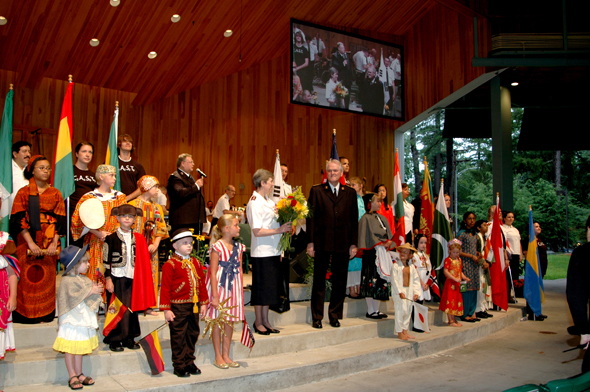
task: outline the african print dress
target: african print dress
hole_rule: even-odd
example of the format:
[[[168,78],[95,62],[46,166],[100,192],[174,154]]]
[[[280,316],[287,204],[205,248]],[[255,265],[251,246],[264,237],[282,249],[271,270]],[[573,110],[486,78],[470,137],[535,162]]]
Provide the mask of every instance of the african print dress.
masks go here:
[[[138,216],[132,228],[133,232],[143,235],[146,239],[148,246],[155,242],[156,237],[160,237],[163,239],[169,238],[168,230],[164,219],[164,215],[161,205],[137,198],[128,203],[143,211],[143,216]],[[151,260],[152,279],[154,284],[155,298],[158,299],[159,275],[159,267],[158,250],[152,254],[150,254]]]
[[[66,235],[66,217],[64,201],[60,192],[56,188],[50,187],[38,195],[39,199],[40,230],[34,231],[31,227],[31,221],[29,215],[29,207],[30,185],[20,189],[15,198],[10,219],[10,235],[17,240],[17,249],[16,254],[21,270],[21,274],[17,292],[17,309],[13,313],[13,322],[24,323],[32,323],[49,322],[54,320],[56,291],[56,267],[58,255],[50,256],[44,255],[37,257],[27,254],[28,246],[22,234],[23,230],[27,229],[35,243],[44,251],[49,247],[56,233],[60,235]]]
[[[439,309],[444,312],[455,316],[463,316],[463,304],[462,295],[460,291],[460,283],[447,278],[444,287],[440,303]],[[444,268],[448,270],[451,275],[460,279],[462,270],[462,262],[460,258],[454,259],[447,257],[444,262]]]
[[[216,274],[219,299],[220,304],[228,298],[232,297],[223,307],[230,307],[235,306],[227,311],[227,314],[234,316],[229,318],[227,322],[237,322],[245,319],[244,312],[243,292],[242,271],[241,264],[242,254],[247,248],[242,244],[234,241],[232,252],[229,251],[223,241],[219,240],[212,247],[215,251],[219,253],[219,267]],[[207,310],[206,316],[212,319],[217,318],[219,311],[210,305]],[[206,283],[210,302],[212,295],[210,274],[207,272]]]
[[[102,203],[105,216],[105,222],[103,226],[96,230],[112,233],[116,231],[119,226],[119,224],[115,216],[111,216],[111,212],[112,208],[117,207],[126,203],[126,199],[125,194],[114,190],[112,192],[104,194],[100,193],[98,189],[84,195],[78,203],[72,217],[71,230],[74,241],[84,236],[84,244],[89,244],[90,264],[87,276],[94,281],[100,280],[105,285],[104,276],[103,258],[102,256],[103,242],[99,240],[97,236],[88,232],[88,228],[85,227],[79,216],[79,210],[82,203],[91,198],[96,198]],[[103,300],[106,300],[106,289],[103,293]],[[97,278],[98,272],[100,270],[100,278]]]

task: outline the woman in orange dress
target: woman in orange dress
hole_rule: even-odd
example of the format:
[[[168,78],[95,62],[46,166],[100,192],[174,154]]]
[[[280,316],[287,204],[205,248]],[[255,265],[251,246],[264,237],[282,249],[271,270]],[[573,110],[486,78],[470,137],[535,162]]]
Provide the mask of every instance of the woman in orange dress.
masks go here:
[[[143,211],[143,216],[137,216],[134,224],[132,227],[133,232],[141,234],[146,238],[151,259],[152,275],[156,299],[158,298],[159,272],[158,248],[161,240],[169,237],[167,226],[164,219],[164,214],[161,206],[151,201],[153,197],[157,196],[159,183],[156,177],[149,175],[143,175],[137,183],[138,187],[142,193],[139,197],[131,201],[130,204]],[[147,313],[152,313],[154,310],[148,310]]]
[[[30,324],[53,321],[55,315],[56,277],[56,265],[59,252],[59,237],[66,234],[66,217],[64,201],[60,192],[49,184],[52,167],[45,157],[38,155],[30,158],[29,163],[24,173],[25,178],[29,179],[29,185],[22,188],[16,194],[12,209],[10,221],[10,232],[12,237],[17,239],[17,249],[16,253],[21,269],[21,278],[18,285],[17,296],[17,308],[13,312],[13,322]]]
[[[99,186],[93,191],[87,193],[80,199],[72,216],[71,228],[72,236],[75,241],[84,236],[84,244],[89,244],[88,252],[90,253],[90,266],[87,275],[92,281],[99,281],[105,284],[103,275],[104,271],[102,254],[103,244],[106,237],[117,229],[119,224],[115,216],[111,216],[111,209],[126,203],[126,199],[123,193],[112,189],[116,181],[116,168],[110,165],[100,165],[96,171],[96,179]],[[90,229],[84,225],[79,215],[80,207],[85,201],[92,198],[96,198],[102,203],[105,220],[103,226],[97,229]],[[103,301],[105,298],[105,292],[103,292]]]

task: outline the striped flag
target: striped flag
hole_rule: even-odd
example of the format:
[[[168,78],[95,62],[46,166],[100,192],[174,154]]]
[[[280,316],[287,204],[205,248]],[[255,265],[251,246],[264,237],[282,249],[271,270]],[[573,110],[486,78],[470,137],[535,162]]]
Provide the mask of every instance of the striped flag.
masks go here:
[[[274,186],[272,196],[272,200],[276,203],[280,202],[281,189],[283,186],[282,174],[281,169],[279,150],[277,150],[274,171]]]
[[[119,168],[119,163],[117,151],[118,133],[118,122],[119,110],[118,103],[117,101],[113,120],[110,132],[105,161],[104,163],[115,167],[117,172],[116,181],[114,189],[120,191],[121,189],[120,177]]]
[[[434,293],[440,297],[441,296],[438,281],[436,277],[436,274],[434,269],[432,269],[431,274],[430,274],[426,284],[431,287],[431,288],[433,292]]]
[[[143,349],[146,355],[147,360],[151,370],[151,375],[158,375],[164,371],[165,365],[163,358],[161,346],[159,341],[158,332],[160,327],[155,330],[137,342]]]
[[[532,208],[529,211],[529,241],[526,261],[524,281],[524,296],[528,305],[536,316],[540,316],[542,312],[542,305],[545,301],[543,279],[541,275],[540,268],[536,235],[534,229]]]
[[[75,190],[72,149],[72,137],[73,133],[72,116],[72,95],[73,83],[70,79],[65,95],[61,115],[56,144],[52,176],[52,182],[53,186],[60,191],[64,199],[68,198]]]
[[[490,268],[490,273],[492,292],[492,301],[494,304],[502,309],[507,310],[508,306],[508,301],[505,271],[506,267],[504,257],[503,243],[501,229],[501,223],[499,215],[500,211],[499,196],[497,196],[496,210],[494,214],[494,219],[492,223],[491,244],[491,251],[488,260],[492,254],[493,256],[493,261]]]
[[[12,168],[12,139],[13,117],[13,98],[14,92],[11,88],[7,94],[0,127],[0,199],[2,205],[0,211],[0,231],[8,232],[9,228],[9,218],[11,205],[8,201],[13,189]]]
[[[393,242],[395,242],[397,246],[401,245],[406,242],[405,237],[404,208],[401,181],[401,176],[399,166],[398,150],[396,147],[394,170],[394,184],[393,201],[391,205],[393,209],[395,224],[395,231],[393,227],[391,231],[394,231]]]
[[[333,139],[332,143],[330,159],[340,160],[337,150],[336,135],[336,131],[334,128],[333,133]],[[323,184],[327,183],[327,171],[324,171],[323,177],[321,183]],[[346,183],[345,177],[343,172],[340,181],[341,185],[345,185]]]
[[[125,312],[128,308],[113,294],[105,316],[105,321],[103,331],[103,335],[106,336],[114,329],[122,318]]]
[[[419,232],[425,235],[427,239],[426,253],[430,255],[432,236],[434,213],[434,205],[432,195],[432,184],[426,160],[424,160],[425,167],[423,185],[420,195],[421,201],[421,211]]]
[[[381,58],[380,65],[378,73],[379,79],[382,83],[384,90],[384,104],[388,102],[389,102],[390,98],[390,94],[389,94],[387,74],[387,69],[384,63],[383,49],[381,49]],[[384,113],[379,113],[382,114]]]
[[[243,328],[241,338],[240,340],[242,345],[246,346],[246,347],[250,348],[250,353],[255,343],[255,340],[251,330],[245,319],[243,322]]]

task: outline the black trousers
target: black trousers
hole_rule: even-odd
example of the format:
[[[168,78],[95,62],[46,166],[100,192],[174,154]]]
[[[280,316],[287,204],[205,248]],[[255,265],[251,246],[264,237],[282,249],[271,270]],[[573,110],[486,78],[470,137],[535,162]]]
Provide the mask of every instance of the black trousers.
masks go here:
[[[172,353],[172,360],[174,369],[183,369],[194,363],[195,358],[195,347],[200,333],[199,322],[199,314],[193,312],[194,303],[178,304],[172,303],[171,310],[175,316],[175,320],[169,323],[171,347]]]
[[[331,260],[331,276],[332,288],[329,309],[329,320],[343,319],[343,306],[345,297],[348,272],[349,252],[335,252],[315,251],[313,287],[312,285],[311,310],[313,320],[322,320],[324,316],[324,304],[326,288],[326,274]]]
[[[114,329],[105,337],[104,342],[113,344],[122,343],[125,345],[136,337],[140,336],[141,333],[138,318],[138,314],[135,312],[131,313],[130,309],[127,309],[122,318]],[[124,305],[130,308],[131,304],[133,279],[115,277],[111,276],[114,287],[114,294]],[[107,303],[110,303],[111,294],[107,292]]]

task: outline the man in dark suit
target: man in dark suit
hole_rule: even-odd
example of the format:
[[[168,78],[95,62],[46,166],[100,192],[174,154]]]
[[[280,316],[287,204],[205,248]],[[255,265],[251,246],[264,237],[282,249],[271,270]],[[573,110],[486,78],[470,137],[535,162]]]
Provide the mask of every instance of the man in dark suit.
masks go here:
[[[383,115],[385,102],[384,99],[384,88],[382,82],[376,76],[375,66],[371,64],[368,67],[366,71],[367,77],[363,81],[365,84],[362,90],[363,92],[362,100],[363,104],[363,112]]]
[[[167,186],[168,195],[170,200],[169,219],[171,227],[171,232],[175,232],[178,228],[193,228],[195,234],[201,234],[202,225],[205,221],[205,202],[201,190],[204,182],[202,178],[195,180],[191,174],[194,167],[194,162],[190,154],[183,153],[178,156],[177,163],[177,170],[170,175]]]
[[[325,282],[327,270],[331,259],[331,273],[332,289],[329,307],[329,315],[330,325],[334,327],[340,327],[339,321],[342,317],[348,271],[349,259],[356,255],[358,234],[358,211],[356,193],[353,188],[341,185],[339,181],[343,172],[343,168],[339,160],[331,159],[326,166],[328,183],[311,187],[308,203],[314,215],[307,219],[307,231],[310,239],[307,248],[307,252],[311,257],[315,257],[314,266],[314,277],[312,290],[311,307],[314,328],[322,328],[322,321],[324,314]]]
[[[349,94],[344,98],[345,104],[345,108],[348,109],[349,107],[351,88],[353,79],[353,75],[351,61],[348,56],[346,52],[344,44],[341,42],[337,42],[337,52],[333,54],[332,61],[332,65],[338,72],[338,81],[342,82],[342,85],[348,89]]]

